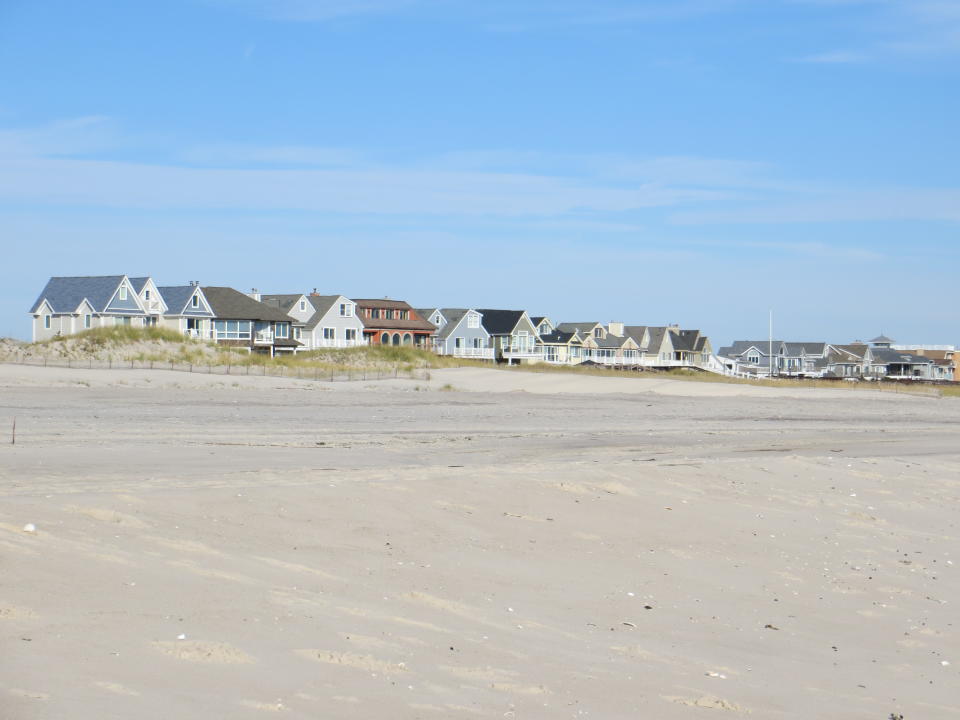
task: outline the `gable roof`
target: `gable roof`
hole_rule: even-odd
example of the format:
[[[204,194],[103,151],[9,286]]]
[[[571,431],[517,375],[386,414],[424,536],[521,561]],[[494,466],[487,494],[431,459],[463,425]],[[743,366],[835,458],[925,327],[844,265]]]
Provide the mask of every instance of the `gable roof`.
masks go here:
[[[469,311],[466,309],[459,309],[449,308],[441,310],[439,308],[435,308],[430,311],[431,314],[439,310],[447,322],[441,328],[437,330],[436,336],[441,339],[445,339],[449,337]]]
[[[150,279],[149,277],[139,277],[135,278],[128,278],[135,291],[138,295],[142,292],[143,288]]]
[[[578,343],[582,344],[579,334],[575,331],[571,332],[566,332],[558,330],[554,330],[553,332],[541,335],[540,340],[541,344],[556,345],[564,345],[572,343]]]
[[[487,332],[493,335],[498,335],[511,334],[524,316],[526,311],[516,310],[476,309],[481,315],[481,324]]]
[[[418,312],[407,302],[387,299],[354,299],[353,301],[360,309],[399,310],[408,310],[411,316],[409,319],[394,318],[390,319],[382,317],[378,318],[366,317],[361,313],[356,313],[365,328],[393,330],[410,330],[435,332],[437,328],[429,321],[420,317]]]
[[[305,295],[301,294],[265,294],[261,295],[261,302],[279,309],[286,313],[293,309],[294,304]]]
[[[909,364],[913,365],[924,364],[934,364],[931,358],[914,355],[910,353],[886,348],[872,348],[872,355],[873,361],[885,364]]]
[[[194,293],[198,288],[197,286],[189,285],[187,286],[172,286],[158,287],[157,289],[168,309],[165,315],[181,315],[187,310],[192,310],[193,312],[206,313],[202,308],[187,308],[188,304]]]
[[[202,291],[216,318],[250,320],[294,322],[294,319],[279,309],[255,300],[241,292],[229,287],[203,287]]]
[[[123,275],[106,276],[51,277],[29,312],[35,314],[45,299],[53,313],[73,313],[84,299],[88,300],[96,313],[103,313],[112,299],[121,283],[127,277]],[[115,311],[115,314],[143,315],[142,310],[131,310]]]
[[[592,334],[594,328],[598,326],[602,326],[602,324],[598,322],[564,322],[558,324],[555,329],[565,332],[570,332],[577,331],[583,334]]]

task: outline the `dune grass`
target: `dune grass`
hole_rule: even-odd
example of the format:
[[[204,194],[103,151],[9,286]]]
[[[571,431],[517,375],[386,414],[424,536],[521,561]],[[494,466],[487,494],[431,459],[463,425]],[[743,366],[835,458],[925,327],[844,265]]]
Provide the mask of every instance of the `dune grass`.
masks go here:
[[[172,329],[160,327],[150,327],[146,328],[122,325],[116,326],[95,328],[68,335],[60,335],[44,340],[38,341],[36,345],[50,345],[58,343],[70,342],[91,347],[128,344],[146,341],[162,341],[176,343],[192,342],[182,334]]]

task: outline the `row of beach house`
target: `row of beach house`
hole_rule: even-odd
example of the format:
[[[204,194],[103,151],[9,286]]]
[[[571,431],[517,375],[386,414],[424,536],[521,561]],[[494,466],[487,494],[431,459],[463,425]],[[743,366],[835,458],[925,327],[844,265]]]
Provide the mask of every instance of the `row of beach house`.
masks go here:
[[[628,325],[621,322],[555,322],[547,316],[532,316],[523,310],[475,308],[412,308],[407,302],[389,299],[358,299],[317,293],[263,294],[255,289],[247,293],[228,287],[204,286],[197,282],[174,286],[158,286],[151,277],[111,276],[51,277],[30,310],[34,341],[115,325],[169,328],[186,336],[271,355],[366,345],[415,346],[443,355],[504,363],[592,364],[606,367],[634,369],[688,367],[736,377],[768,377],[773,376],[878,380],[892,378],[951,381],[955,379],[954,346],[899,346],[884,335],[865,343],[833,344],[824,342],[738,341],[715,352],[709,338],[698,330],[685,330],[676,325],[660,326]]]
[[[93,328],[120,325],[170,328],[188,336],[269,355],[365,345],[413,346],[456,357],[511,363],[592,364],[614,367],[700,367],[720,372],[724,370],[714,355],[709,339],[697,330],[683,330],[676,326],[634,326],[621,323],[579,322],[554,323],[548,316],[530,316],[526,311],[477,308],[414,308],[405,301],[386,299],[360,299],[318,293],[264,294],[254,289],[248,294],[229,287],[203,286],[198,282],[175,286],[158,286],[151,277],[112,276],[51,277],[31,308],[34,342]]]

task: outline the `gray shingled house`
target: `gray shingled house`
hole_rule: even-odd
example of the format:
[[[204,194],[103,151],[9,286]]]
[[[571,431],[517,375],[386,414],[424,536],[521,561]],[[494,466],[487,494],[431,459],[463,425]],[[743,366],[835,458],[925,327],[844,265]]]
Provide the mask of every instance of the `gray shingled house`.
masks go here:
[[[93,328],[126,325],[144,326],[147,313],[131,280],[125,275],[101,276],[51,277],[30,309],[33,341],[48,339],[60,335],[69,335]]]

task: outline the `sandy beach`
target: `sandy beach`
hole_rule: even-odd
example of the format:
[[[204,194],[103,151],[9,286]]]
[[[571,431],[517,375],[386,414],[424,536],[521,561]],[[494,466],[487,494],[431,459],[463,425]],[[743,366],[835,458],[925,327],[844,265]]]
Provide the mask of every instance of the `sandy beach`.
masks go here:
[[[930,720],[960,717],[960,401],[871,391],[823,390],[460,369],[431,371],[431,379],[336,383],[133,370],[76,370],[0,365],[0,719],[221,718],[830,718]]]

